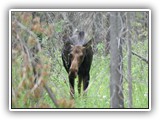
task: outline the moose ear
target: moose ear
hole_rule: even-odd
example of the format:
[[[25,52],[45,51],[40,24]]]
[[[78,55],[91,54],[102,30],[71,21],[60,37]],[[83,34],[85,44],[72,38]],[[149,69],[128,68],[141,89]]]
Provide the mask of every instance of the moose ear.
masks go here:
[[[85,39],[84,38],[85,34],[84,31],[80,31],[78,35],[79,40]]]
[[[66,45],[71,45],[72,43],[70,39],[70,37],[67,37],[69,36],[65,34],[62,38],[63,43]]]
[[[93,39],[93,38],[87,42],[83,45],[83,47],[87,48],[91,46]]]

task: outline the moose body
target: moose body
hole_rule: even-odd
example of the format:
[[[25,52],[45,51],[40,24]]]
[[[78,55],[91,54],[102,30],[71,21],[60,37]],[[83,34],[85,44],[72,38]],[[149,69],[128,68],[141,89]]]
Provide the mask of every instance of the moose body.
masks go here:
[[[84,38],[84,32],[82,31],[77,35],[75,35],[71,37],[63,36],[64,46],[62,50],[62,58],[63,64],[65,68],[68,73],[68,75],[70,86],[70,90],[71,98],[74,98],[74,82],[76,77],[78,76],[78,89],[79,95],[81,92],[81,84],[83,81],[83,91],[86,91],[89,84],[90,76],[89,71],[90,73],[91,62],[92,64],[93,53],[91,45],[91,40],[87,42],[86,41]]]

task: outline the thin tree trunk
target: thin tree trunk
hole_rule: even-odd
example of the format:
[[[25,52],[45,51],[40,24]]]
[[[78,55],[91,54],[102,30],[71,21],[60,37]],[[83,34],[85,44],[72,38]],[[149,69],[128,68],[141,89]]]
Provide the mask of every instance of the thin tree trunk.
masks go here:
[[[123,89],[123,56],[122,45],[122,41],[120,38],[120,44],[119,48],[120,52],[120,58],[119,56],[120,61],[119,59],[120,63],[119,64],[120,78],[120,81],[119,94],[120,99],[119,104],[120,104],[120,108],[124,108],[124,102]]]
[[[111,42],[110,40],[111,57],[110,68],[111,66],[110,70],[111,74],[110,83],[110,107],[113,108],[120,108],[125,107],[122,105],[123,101],[122,103],[123,94],[121,90],[122,90],[121,78],[120,67],[120,61],[121,63],[120,54],[120,38],[119,34],[120,30],[120,26],[119,22],[120,24],[119,13],[117,12],[111,12],[110,20],[111,28],[110,34]]]
[[[128,12],[127,15],[127,23],[128,31],[127,35],[128,47],[128,69],[127,73],[128,81],[128,107],[131,108],[132,108],[132,85],[131,70],[131,37],[130,32],[131,28],[130,21],[130,12]]]

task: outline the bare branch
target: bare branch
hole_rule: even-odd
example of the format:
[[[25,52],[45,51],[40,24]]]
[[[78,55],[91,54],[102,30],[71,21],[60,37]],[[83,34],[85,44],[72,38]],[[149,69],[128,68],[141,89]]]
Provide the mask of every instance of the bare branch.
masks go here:
[[[55,97],[55,96],[52,91],[51,88],[50,89],[46,83],[44,86],[44,87],[47,92],[48,92],[49,96],[54,104],[55,104],[55,105],[58,109],[59,106]]]
[[[145,58],[132,51],[132,54],[136,56],[142,60],[143,61],[147,63],[148,64],[149,64],[148,60]]]

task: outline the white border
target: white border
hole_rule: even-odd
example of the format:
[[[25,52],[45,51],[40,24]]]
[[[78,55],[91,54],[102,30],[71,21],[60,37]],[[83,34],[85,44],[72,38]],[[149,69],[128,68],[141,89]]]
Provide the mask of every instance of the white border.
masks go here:
[[[12,62],[11,54],[12,56],[11,49],[11,9],[9,12],[9,109],[10,111],[14,109],[11,109],[11,101],[12,103],[11,96],[12,93],[11,92],[11,86],[12,88],[11,83],[11,79],[12,81],[11,74],[12,74],[11,69],[11,60]]]
[[[149,9],[10,9],[9,12],[9,110],[12,111],[150,111],[151,109],[151,10]],[[41,11],[45,12],[46,11],[55,11],[59,12],[64,11],[148,11],[149,13],[149,109],[138,109],[134,108],[130,109],[126,108],[128,109],[110,109],[112,108],[102,109],[100,108],[94,109],[95,108],[91,109],[78,109],[80,108],[74,109],[12,109],[11,106],[11,101],[12,103],[11,98],[11,72],[12,74],[11,69],[11,21],[12,23],[11,18],[11,12],[14,11]]]
[[[149,110],[151,110],[151,88],[152,90],[151,85],[151,77],[152,79],[151,72],[151,57],[152,59],[151,54],[151,10],[149,10],[149,69],[148,67],[149,71]]]
[[[151,13],[151,10],[149,9],[10,9],[10,11],[41,11],[45,12],[50,11],[59,11],[57,12],[66,11],[83,11],[81,12],[86,11],[150,11]]]

